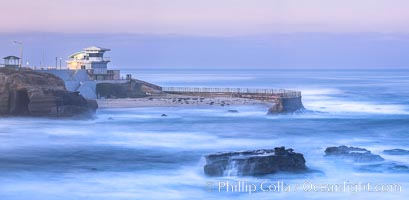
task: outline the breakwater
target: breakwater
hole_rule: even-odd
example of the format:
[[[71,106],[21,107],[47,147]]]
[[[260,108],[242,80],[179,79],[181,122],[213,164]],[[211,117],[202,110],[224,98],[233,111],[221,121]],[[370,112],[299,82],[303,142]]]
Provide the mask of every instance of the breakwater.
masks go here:
[[[246,88],[200,88],[178,87],[162,87],[161,90],[168,94],[175,94],[191,96],[208,97],[219,97],[242,98],[258,100],[263,101],[267,103],[273,103],[269,110],[269,114],[280,113],[284,113],[293,112],[304,109],[302,102],[302,96],[300,91],[289,90],[281,89],[268,89]]]

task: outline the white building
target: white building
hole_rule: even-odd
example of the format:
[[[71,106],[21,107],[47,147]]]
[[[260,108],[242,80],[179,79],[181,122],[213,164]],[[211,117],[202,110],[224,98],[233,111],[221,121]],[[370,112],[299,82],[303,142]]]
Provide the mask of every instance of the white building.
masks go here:
[[[104,52],[110,51],[110,49],[93,46],[84,49],[83,51],[72,54],[67,62],[68,66],[68,69],[73,70],[87,70],[91,77],[95,80],[120,80],[120,70],[108,70],[108,63],[110,62],[110,58],[104,57]]]

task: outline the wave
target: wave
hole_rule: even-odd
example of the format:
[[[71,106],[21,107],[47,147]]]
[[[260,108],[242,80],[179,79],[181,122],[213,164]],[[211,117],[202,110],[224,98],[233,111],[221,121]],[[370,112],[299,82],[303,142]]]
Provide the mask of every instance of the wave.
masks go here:
[[[387,105],[377,104],[370,102],[346,101],[334,99],[328,99],[326,100],[305,101],[304,104],[307,108],[311,110],[323,112],[338,113],[356,113],[379,114],[398,114],[405,115],[409,114],[407,106],[403,105]]]
[[[342,90],[331,88],[324,88],[322,89],[296,89],[302,91],[302,95],[305,96],[310,96],[312,97],[317,95],[320,96],[333,95],[338,94],[342,94],[343,92]]]
[[[396,114],[405,115],[409,114],[409,109],[407,105],[397,104],[385,104],[382,102],[355,101],[350,97],[352,100],[343,97],[344,93],[342,90],[336,89],[312,89],[308,90],[302,90],[303,98],[303,103],[306,108],[310,110],[329,113],[359,113],[366,114]]]

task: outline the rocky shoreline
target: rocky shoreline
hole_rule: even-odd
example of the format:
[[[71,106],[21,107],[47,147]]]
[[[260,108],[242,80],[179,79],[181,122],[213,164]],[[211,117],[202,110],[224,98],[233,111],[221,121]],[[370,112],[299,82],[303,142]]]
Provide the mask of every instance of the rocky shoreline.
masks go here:
[[[218,97],[214,98],[208,97],[196,97],[181,95],[162,95],[160,96],[153,96],[140,98],[136,98],[102,99],[97,100],[99,108],[121,108],[144,107],[170,107],[193,106],[217,106],[222,107],[226,106],[249,105],[260,105],[268,107],[274,104],[272,103],[257,100],[242,98],[236,98]]]
[[[144,107],[158,107],[203,106],[219,106],[242,105],[262,105],[267,107],[267,114],[281,114],[292,113],[304,110],[304,105],[303,107],[301,96],[297,95],[293,96],[269,96],[265,94],[248,94],[244,95],[239,93],[224,92],[179,92],[163,90],[162,87],[143,81],[135,79],[131,79],[129,82],[123,83],[97,83],[97,89],[98,103],[101,108],[121,108]],[[193,88],[192,91],[199,90],[202,88]],[[214,88],[215,91],[219,88]]]
[[[203,166],[204,174],[212,177],[235,176],[256,176],[273,174],[278,172],[297,173],[304,173],[309,171],[309,168],[305,165],[306,161],[303,154],[294,152],[291,148],[287,149],[284,147],[276,147],[273,149],[267,149],[229,152],[221,152],[205,155],[206,164]],[[374,172],[405,173],[409,173],[409,166],[405,165],[385,159],[379,155],[373,154],[368,150],[364,148],[341,146],[336,147],[327,147],[324,155],[327,159],[343,162],[350,165],[359,171]],[[407,155],[408,150],[398,149],[399,150],[393,149],[393,152],[399,151],[399,154],[393,154],[396,155]],[[387,152],[392,150],[384,150]],[[400,152],[406,152],[403,154]]]
[[[71,92],[66,89],[64,81],[58,77],[52,74],[34,71],[29,69],[23,69],[17,70],[2,68],[0,71],[0,116],[35,116],[58,117],[70,117],[78,115],[90,115],[94,114],[97,108],[121,108],[144,107],[169,107],[192,106],[222,106],[257,105],[266,106],[269,114],[291,113],[304,109],[301,101],[301,97],[293,98],[279,98],[275,101],[271,101],[248,98],[216,96],[210,95],[205,96],[178,94],[172,94],[162,91],[160,87],[156,85],[142,81],[134,79],[127,83],[101,83],[97,84],[97,93],[98,99],[94,100],[85,99],[79,92]]]
[[[21,69],[17,70],[4,68],[0,68],[0,116],[21,116],[44,117],[67,117],[80,116],[89,117],[93,115],[98,107],[96,100],[87,100],[77,92],[71,92],[67,91],[63,80],[51,74],[36,72],[30,69]]]

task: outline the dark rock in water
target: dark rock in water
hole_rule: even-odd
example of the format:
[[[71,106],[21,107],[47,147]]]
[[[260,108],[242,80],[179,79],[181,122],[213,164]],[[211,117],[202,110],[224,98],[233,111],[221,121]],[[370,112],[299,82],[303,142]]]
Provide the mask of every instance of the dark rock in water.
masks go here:
[[[369,150],[363,148],[351,147],[344,146],[341,146],[337,147],[328,147],[325,151],[325,156],[330,156],[339,157],[339,158],[351,160],[355,162],[377,162],[385,160],[381,157],[382,156],[372,154]]]
[[[342,146],[338,147],[328,147],[325,152],[327,156],[333,156],[348,160],[351,160],[357,163],[353,166],[358,170],[367,172],[386,173],[384,172],[391,173],[409,173],[409,167],[405,165],[391,162],[380,162],[385,160],[381,156],[372,154],[369,150],[363,148],[351,147]],[[374,164],[369,164],[371,162],[379,162]],[[361,164],[366,162],[367,164]]]
[[[204,169],[205,174],[209,176],[242,176],[263,175],[270,174],[282,171],[291,172],[298,172],[308,170],[304,163],[306,162],[302,154],[298,153],[294,153],[292,149],[285,149],[285,147],[277,147],[273,149],[231,152],[226,152],[211,154],[205,156],[206,162]]]
[[[236,110],[228,110],[228,112],[233,113],[238,113],[240,111]]]
[[[160,115],[163,117],[164,117],[168,116],[165,114]]]
[[[90,115],[94,114],[98,106],[95,100],[87,100],[77,92],[70,92],[66,90],[64,81],[56,76],[51,74],[38,72],[28,69],[15,70],[11,69],[1,68],[0,71],[0,115],[11,116],[33,116],[56,117],[70,117],[80,115],[90,116]]]
[[[393,173],[409,173],[409,167],[405,165],[395,163],[387,162],[388,163],[384,163],[368,165],[361,166],[360,165],[359,170],[367,172],[371,172],[382,173],[386,172]]]
[[[109,117],[108,120],[113,120],[113,118],[111,117]]]
[[[390,150],[384,150],[383,153],[391,155],[409,155],[409,150],[399,149],[392,149]]]

